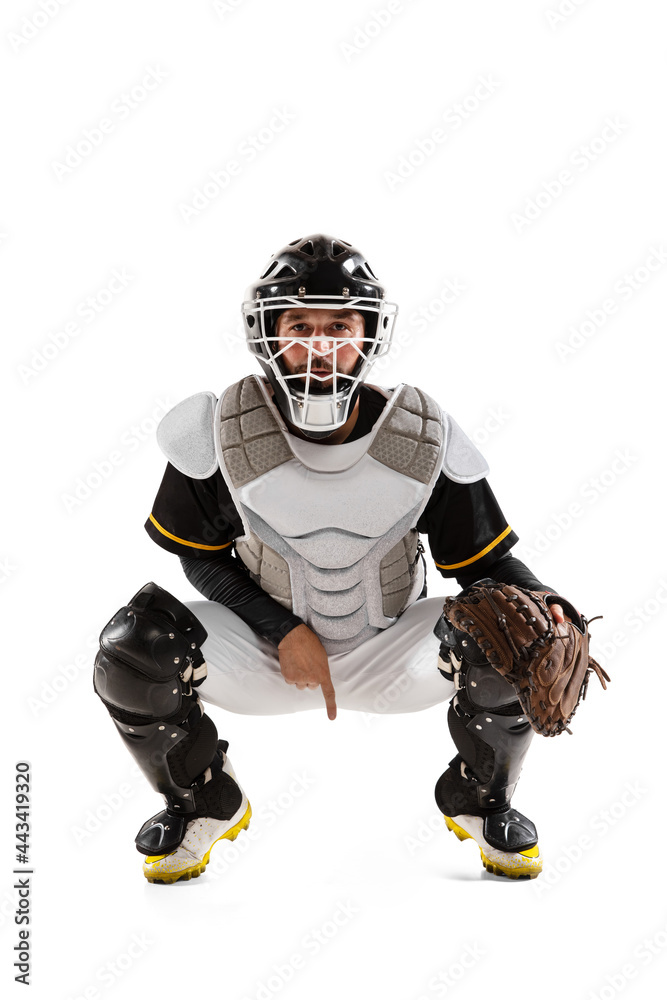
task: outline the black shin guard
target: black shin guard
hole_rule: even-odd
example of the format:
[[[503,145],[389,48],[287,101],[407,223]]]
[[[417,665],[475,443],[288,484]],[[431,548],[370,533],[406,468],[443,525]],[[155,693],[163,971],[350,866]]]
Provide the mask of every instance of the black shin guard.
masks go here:
[[[115,722],[119,734],[154,789],[163,794],[167,808],[144,823],[136,839],[137,849],[147,855],[169,853],[181,843],[188,821],[199,814],[225,819],[234,814],[242,798],[234,781],[222,769],[216,727],[206,714],[194,689],[206,677],[206,668],[200,648],[206,637],[206,630],[187,607],[154,583],[148,583],[115,615],[100,635],[100,651],[95,659],[94,687]]]
[[[458,752],[436,784],[435,795],[437,805],[444,815],[470,814],[485,818],[484,834],[488,842],[500,850],[510,851],[523,850],[537,844],[537,833],[532,822],[511,807],[511,798],[517,783],[525,756],[533,736],[533,731],[517,700],[513,688],[486,660],[483,654],[465,633],[454,628],[443,617],[436,628],[436,633],[441,640],[441,670],[453,679],[457,692],[450,704],[448,722],[451,735]]]

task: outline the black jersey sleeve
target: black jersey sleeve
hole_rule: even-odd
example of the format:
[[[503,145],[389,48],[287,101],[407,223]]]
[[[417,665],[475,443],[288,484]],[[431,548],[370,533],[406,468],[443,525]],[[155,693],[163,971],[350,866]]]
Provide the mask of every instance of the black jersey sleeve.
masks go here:
[[[441,473],[417,525],[417,530],[427,535],[432,556],[439,571],[444,577],[474,576],[478,579],[487,575],[489,570],[518,540],[518,536],[508,523],[486,479],[467,484],[457,483]]]
[[[522,561],[514,557],[511,552],[507,552],[492,564],[487,566],[483,575],[502,583],[514,584],[530,590],[545,590],[555,593],[551,587],[542,583]],[[472,568],[468,568],[468,573],[462,570],[458,572],[456,577],[457,581],[462,588],[468,587],[481,578],[479,571],[474,568],[476,564],[472,564]]]
[[[180,472],[169,462],[165,472],[150,514],[145,524],[145,529],[153,541],[168,551],[180,556],[205,559],[215,557],[231,546],[233,539],[244,533],[241,521],[219,469],[212,476],[202,480],[194,479]]]

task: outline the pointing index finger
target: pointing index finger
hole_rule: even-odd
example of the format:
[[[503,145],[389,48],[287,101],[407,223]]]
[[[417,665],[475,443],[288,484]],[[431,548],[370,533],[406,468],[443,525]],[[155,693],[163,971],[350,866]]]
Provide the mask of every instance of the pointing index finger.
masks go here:
[[[331,721],[335,720],[337,713],[337,708],[335,698],[335,693],[328,668],[327,668],[320,680],[322,691],[325,701],[328,717]]]

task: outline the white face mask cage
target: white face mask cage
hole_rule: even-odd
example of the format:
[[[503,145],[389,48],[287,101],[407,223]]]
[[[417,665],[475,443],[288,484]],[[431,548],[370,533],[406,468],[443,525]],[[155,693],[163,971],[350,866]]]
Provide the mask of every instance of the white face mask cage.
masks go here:
[[[357,386],[365,380],[372,365],[390,349],[398,308],[396,304],[374,298],[343,296],[304,295],[277,298],[248,300],[243,303],[249,350],[270,367],[276,381],[283,391],[290,411],[287,417],[296,426],[305,431],[328,433],[346,423]],[[315,350],[313,336],[281,338],[267,332],[277,325],[268,323],[268,313],[291,309],[315,308],[332,310],[353,309],[377,314],[376,333],[371,337],[326,337],[331,349],[324,351]],[[287,375],[281,368],[278,360],[294,344],[302,344],[308,350],[306,370]],[[355,375],[338,372],[337,354],[340,348],[350,345],[354,339],[353,345],[361,361]],[[311,372],[321,357],[326,357],[331,374],[320,376]],[[330,388],[322,392],[322,385],[330,380]],[[279,339],[286,341],[280,346]]]

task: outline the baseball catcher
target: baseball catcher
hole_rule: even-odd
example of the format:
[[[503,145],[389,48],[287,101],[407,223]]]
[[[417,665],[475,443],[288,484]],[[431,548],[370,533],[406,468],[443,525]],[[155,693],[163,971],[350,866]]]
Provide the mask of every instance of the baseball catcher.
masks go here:
[[[603,681],[606,675],[588,655],[587,621],[509,552],[518,540],[490,488],[486,460],[449,413],[422,389],[410,385],[380,386],[366,381],[374,363],[390,349],[397,311],[364,255],[345,240],[319,234],[298,238],[275,254],[246,293],[242,309],[247,346],[262,370],[216,392],[204,390],[178,403],[161,421],[156,437],[168,463],[145,528],[151,540],[176,557],[202,600],[184,602],[152,582],[142,586],[103,628],[94,670],[94,687],[126,745],[164,806],[144,823],[135,839],[147,880],[167,884],[200,876],[217,841],[235,838],[251,821],[251,808],[205,704],[242,714],[269,715],[324,708],[334,722],[339,708],[366,712],[416,712],[452,699],[447,720],[457,753],[436,784],[436,802],[457,837],[477,841],[487,870],[509,878],[534,878],[542,866],[535,825],[510,804],[534,730],[553,735],[567,726],[592,668]],[[425,551],[420,536],[426,536],[435,567],[445,577],[456,580],[463,593],[447,602],[427,597]]]

